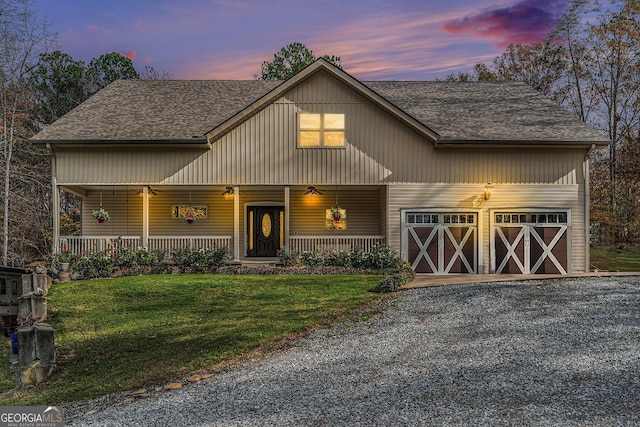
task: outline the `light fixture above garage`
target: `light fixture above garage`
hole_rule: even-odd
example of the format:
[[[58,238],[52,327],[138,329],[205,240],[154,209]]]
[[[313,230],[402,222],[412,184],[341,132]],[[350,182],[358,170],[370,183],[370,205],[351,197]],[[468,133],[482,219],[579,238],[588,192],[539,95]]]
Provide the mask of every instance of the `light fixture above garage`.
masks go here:
[[[485,185],[483,195],[484,200],[488,200],[491,198],[493,191],[494,187],[491,182],[489,182]]]

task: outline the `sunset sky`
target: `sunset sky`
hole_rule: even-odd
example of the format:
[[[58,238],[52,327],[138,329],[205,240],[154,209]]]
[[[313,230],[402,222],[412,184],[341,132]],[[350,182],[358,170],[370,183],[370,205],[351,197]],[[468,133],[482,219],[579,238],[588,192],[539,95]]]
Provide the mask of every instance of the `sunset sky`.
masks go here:
[[[556,21],[568,6],[568,0],[245,0],[35,0],[37,11],[52,21],[52,29],[59,33],[59,48],[77,60],[88,62],[104,53],[116,51],[132,59],[138,71],[149,65],[178,79],[251,79],[260,72],[262,61],[271,61],[280,48],[296,41],[304,44],[318,56],[326,54],[340,56],[342,67],[359,80],[431,80],[462,71],[469,72],[477,62],[491,63],[509,43],[528,43],[541,40],[553,27]]]

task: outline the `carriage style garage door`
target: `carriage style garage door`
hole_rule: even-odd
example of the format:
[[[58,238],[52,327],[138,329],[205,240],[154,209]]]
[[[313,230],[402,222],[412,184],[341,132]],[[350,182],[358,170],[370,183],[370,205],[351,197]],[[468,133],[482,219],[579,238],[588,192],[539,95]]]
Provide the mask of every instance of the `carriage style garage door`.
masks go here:
[[[406,258],[411,264],[416,273],[434,274],[477,273],[478,252],[477,248],[478,240],[477,213],[434,213],[406,212],[405,217],[405,228],[406,232],[404,241]]]
[[[492,269],[497,274],[567,274],[568,266],[568,235],[569,220],[567,212],[496,212],[493,217],[492,256]]]

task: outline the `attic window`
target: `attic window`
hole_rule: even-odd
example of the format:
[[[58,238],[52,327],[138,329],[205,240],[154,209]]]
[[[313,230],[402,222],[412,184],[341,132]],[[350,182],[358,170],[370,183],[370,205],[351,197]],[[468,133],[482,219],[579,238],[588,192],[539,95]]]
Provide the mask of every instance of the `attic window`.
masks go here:
[[[299,113],[299,147],[303,148],[336,147],[344,147],[345,143],[345,114],[323,113]]]

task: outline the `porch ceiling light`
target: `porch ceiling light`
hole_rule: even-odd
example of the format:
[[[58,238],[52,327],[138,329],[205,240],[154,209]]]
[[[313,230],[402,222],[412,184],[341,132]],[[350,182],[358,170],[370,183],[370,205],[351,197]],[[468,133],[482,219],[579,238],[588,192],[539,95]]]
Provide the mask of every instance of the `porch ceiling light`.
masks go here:
[[[308,186],[308,187],[304,194],[307,195],[322,195],[323,193],[314,186]]]
[[[488,200],[491,198],[493,191],[494,187],[491,182],[489,182],[485,185],[483,195],[484,200]]]

